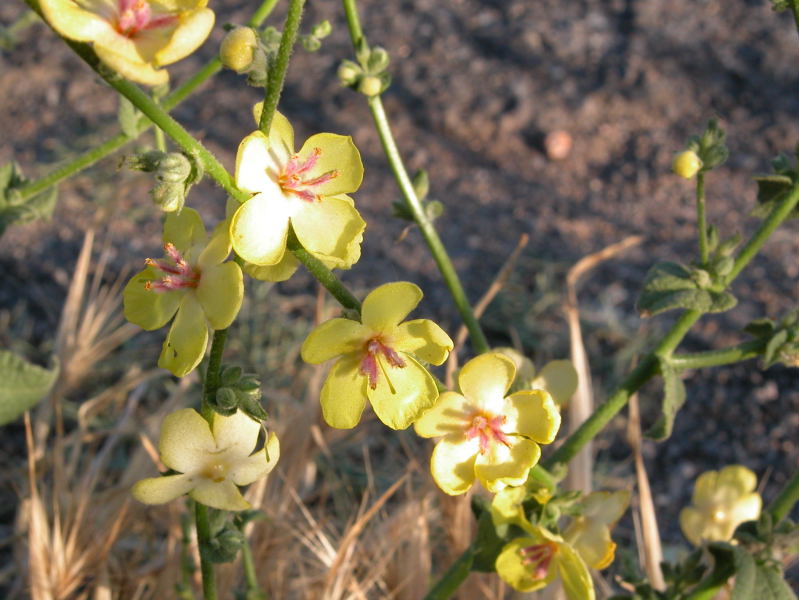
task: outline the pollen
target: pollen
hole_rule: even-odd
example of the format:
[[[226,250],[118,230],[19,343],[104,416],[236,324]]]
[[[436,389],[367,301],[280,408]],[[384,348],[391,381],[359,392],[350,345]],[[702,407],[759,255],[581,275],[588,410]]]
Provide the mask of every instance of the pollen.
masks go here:
[[[202,476],[207,479],[209,479],[217,483],[225,481],[228,470],[228,465],[221,463],[213,463],[206,465],[202,472]]]
[[[502,415],[494,415],[481,411],[475,411],[468,420],[468,427],[465,432],[468,439],[478,438],[480,446],[480,453],[485,454],[494,443],[501,443],[507,447],[511,446],[508,438],[502,428],[506,421],[506,417]]]

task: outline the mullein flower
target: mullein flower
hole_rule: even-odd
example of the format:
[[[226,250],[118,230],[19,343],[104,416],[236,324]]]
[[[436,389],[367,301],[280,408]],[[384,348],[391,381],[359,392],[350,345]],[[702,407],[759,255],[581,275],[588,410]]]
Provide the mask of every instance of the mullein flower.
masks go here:
[[[261,424],[239,411],[230,416],[214,414],[212,427],[194,409],[182,409],[168,415],[163,421],[159,441],[159,451],[162,463],[179,474],[141,480],[131,489],[135,499],[147,504],[159,504],[168,502],[188,493],[194,500],[208,506],[222,510],[239,511],[251,508],[238,489],[266,476],[274,467],[279,457],[279,441],[274,433],[269,434],[265,447],[253,454],[261,429]]]
[[[444,392],[434,406],[422,414],[415,424],[416,433],[423,437],[443,437],[435,446],[431,459],[431,470],[434,480],[443,491],[452,495],[462,494],[470,488],[476,479],[490,492],[497,492],[508,486],[520,485],[526,481],[529,469],[538,463],[541,453],[539,444],[552,443],[560,426],[560,415],[550,394],[544,390],[523,390],[507,395],[516,373],[514,362],[499,353],[489,353],[477,357],[465,364],[458,378],[461,393]]]
[[[351,428],[358,424],[368,398],[379,420],[393,429],[403,429],[409,426],[423,410],[430,407],[439,395],[435,380],[417,360],[439,365],[443,363],[453,346],[452,340],[438,325],[426,318],[401,322],[418,304],[423,294],[416,285],[408,282],[396,282],[380,286],[367,295],[363,303],[360,322],[343,318],[335,318],[320,325],[310,333],[301,350],[303,360],[316,365],[340,355],[328,375],[321,392],[321,404],[325,421],[332,427]]]
[[[127,319],[146,330],[159,329],[174,317],[174,321],[164,342],[158,365],[181,377],[192,371],[202,359],[207,346],[209,326],[215,330],[228,328],[237,314],[243,300],[243,277],[239,266],[233,262],[223,262],[230,252],[231,247],[227,222],[220,224],[208,240],[199,214],[191,208],[185,208],[179,213],[169,213],[165,220],[163,237],[166,257],[160,260],[146,259],[147,267],[132,278],[123,291],[124,312]]]
[[[581,503],[583,511],[581,515],[574,518],[565,531],[563,537],[580,555],[589,567],[595,569],[604,569],[614,561],[616,545],[611,539],[610,530],[625,512],[629,504],[630,494],[626,489],[614,492],[600,491],[591,493],[584,497]]]
[[[730,465],[719,471],[707,471],[696,479],[692,500],[693,506],[685,508],[680,512],[680,523],[683,533],[692,544],[699,546],[705,541],[731,541],[736,528],[743,522],[758,519],[762,506],[762,499],[755,490],[757,483],[756,475],[749,469],[741,465]]]
[[[162,67],[182,59],[198,48],[208,36],[214,24],[214,13],[206,8],[207,0],[39,0],[39,4],[47,20],[56,31],[65,37],[79,42],[91,42],[98,57],[106,64],[130,80],[147,85],[162,85],[168,82],[168,73]]]
[[[239,189],[255,194],[238,207],[231,220],[230,229],[234,249],[241,258],[259,267],[269,267],[280,274],[295,268],[297,263],[285,252],[290,226],[305,249],[329,265],[347,269],[360,258],[360,245],[365,224],[348,194],[357,190],[363,177],[363,166],[359,154],[350,137],[326,133],[317,134],[309,138],[298,152],[294,152],[294,132],[288,120],[281,113],[275,113],[268,137],[259,131],[248,135],[240,144],[237,155],[235,178]],[[261,273],[266,278],[270,268]]]

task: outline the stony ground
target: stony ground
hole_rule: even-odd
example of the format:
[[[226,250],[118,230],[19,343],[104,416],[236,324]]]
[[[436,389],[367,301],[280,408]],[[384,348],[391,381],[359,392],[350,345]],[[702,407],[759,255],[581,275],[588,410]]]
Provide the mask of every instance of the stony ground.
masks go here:
[[[774,14],[766,0],[649,1],[617,0],[449,0],[362,1],[366,36],[391,52],[393,84],[384,101],[409,167],[429,170],[433,196],[447,207],[438,226],[473,299],[479,297],[524,232],[531,238],[508,287],[485,318],[495,342],[506,344],[517,335],[538,360],[565,355],[565,325],[559,310],[565,270],[579,258],[635,233],[645,236],[641,245],[590,273],[581,298],[589,349],[593,353],[600,398],[627,367],[637,331],[653,334],[670,321],[667,315],[651,323],[640,320],[633,306],[645,271],[658,259],[691,260],[695,248],[692,187],[668,172],[672,155],[714,115],[728,131],[731,160],[708,178],[708,218],[725,233],[752,231],[758,222],[748,215],[756,198],[752,175],[769,170],[769,159],[799,142],[799,75],[796,70],[799,39],[788,14]],[[669,442],[647,448],[658,506],[665,522],[688,497],[691,479],[702,470],[742,461],[767,479],[766,496],[774,492],[798,464],[799,376],[781,366],[762,372],[754,362],[688,377],[689,401]],[[362,97],[338,85],[335,74],[339,61],[352,53],[338,2],[319,0],[309,4],[307,23],[329,18],[335,29],[319,54],[298,53],[291,67],[281,107],[298,127],[298,139],[321,129],[352,135],[363,154],[368,174],[356,200],[368,222],[363,259],[344,280],[361,289],[398,277],[418,281],[426,291],[426,305],[451,329],[458,323],[435,268],[415,231],[400,240],[405,224],[389,217],[396,192]],[[117,169],[117,157],[63,185],[54,222],[17,228],[0,240],[0,310],[23,306],[33,344],[42,343],[55,323],[83,228],[98,220],[111,235],[117,269],[139,260],[156,247],[157,219],[148,205],[146,180]],[[15,158],[32,176],[115,132],[115,97],[43,27],[35,26],[15,49],[0,55],[0,163]],[[741,304],[727,315],[706,319],[686,341],[690,350],[720,347],[742,339],[736,331],[754,317],[777,316],[796,303],[799,266],[795,223],[782,228],[734,289]],[[239,140],[252,129],[248,107],[260,94],[225,72],[174,113],[230,166]],[[612,474],[629,472],[629,454],[621,423],[600,441],[599,463]],[[574,145],[565,160],[550,160],[543,144],[548,133],[567,131]],[[253,2],[216,0],[219,23],[244,21]],[[173,69],[178,82],[216,51],[220,30],[199,54]],[[219,190],[205,184],[190,201],[220,215],[223,198]],[[305,276],[281,287],[286,294],[304,294],[313,288]],[[22,12],[20,1],[0,5],[0,20],[6,24]],[[657,396],[655,389],[644,397],[646,419]],[[671,528],[666,537],[675,542],[680,536]]]

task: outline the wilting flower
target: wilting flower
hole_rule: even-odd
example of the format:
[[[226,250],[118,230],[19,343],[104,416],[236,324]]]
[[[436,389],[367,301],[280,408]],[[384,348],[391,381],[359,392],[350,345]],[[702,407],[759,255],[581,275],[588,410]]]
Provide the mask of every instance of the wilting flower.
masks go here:
[[[236,183],[239,188],[255,195],[238,207],[231,221],[231,234],[234,249],[239,256],[254,265],[271,267],[280,273],[296,266],[285,251],[290,226],[304,248],[331,266],[347,269],[360,258],[360,245],[365,224],[348,194],[358,189],[363,176],[363,167],[359,154],[350,137],[326,133],[317,134],[309,138],[298,152],[294,153],[294,132],[287,119],[281,113],[275,113],[268,137],[259,131],[249,135],[239,145],[236,162]]]
[[[515,376],[515,366],[511,360],[497,352],[475,357],[464,366],[458,378],[461,393],[446,392],[441,395],[435,405],[424,413],[415,423],[415,431],[422,437],[444,437],[436,445],[431,458],[431,470],[434,479],[441,489],[449,494],[456,495],[466,492],[476,479],[491,492],[498,492],[507,486],[520,485],[527,479],[528,472],[539,460],[541,453],[539,444],[552,443],[560,426],[560,415],[550,394],[543,390],[524,390],[506,396]]]
[[[56,31],[65,37],[76,41],[93,43],[94,51],[103,62],[130,80],[148,85],[161,85],[168,81],[168,72],[160,68],[184,58],[198,48],[208,36],[214,24],[214,13],[206,8],[207,0],[40,0],[39,4],[47,20]]]
[[[320,325],[310,333],[301,350],[303,360],[316,365],[340,355],[332,368],[321,391],[322,412],[326,422],[334,428],[351,428],[357,425],[368,398],[379,419],[392,429],[403,429],[409,426],[423,410],[431,406],[439,395],[435,381],[417,359],[437,365],[443,363],[453,346],[452,340],[437,324],[426,319],[401,322],[421,301],[422,291],[410,282],[395,282],[380,286],[367,295],[363,303],[360,323],[349,319],[335,318]]]
[[[163,464],[181,474],[145,479],[136,483],[132,491],[136,499],[147,504],[158,504],[168,502],[188,493],[196,501],[216,509],[236,511],[249,509],[250,505],[243,497],[237,487],[250,484],[271,472],[279,458],[279,443],[275,433],[270,434],[264,447],[253,454],[261,429],[261,424],[239,411],[229,417],[214,413],[212,428],[194,409],[182,409],[168,415],[162,423],[159,445],[159,452]]]
[[[574,518],[565,531],[563,537],[580,555],[589,567],[596,569],[604,569],[612,563],[615,554],[616,544],[611,540],[610,530],[625,512],[629,504],[630,494],[626,489],[614,492],[600,491],[589,494],[581,502],[583,510],[582,514]]]
[[[131,279],[123,291],[124,313],[129,321],[147,330],[162,328],[174,316],[174,321],[163,345],[158,365],[169,370],[177,376],[184,376],[195,368],[205,354],[208,338],[208,328],[225,329],[231,324],[238,312],[243,298],[243,277],[239,266],[233,262],[223,262],[231,250],[227,222],[220,224],[208,241],[200,215],[191,208],[184,208],[179,214],[171,213],[166,217],[163,237],[166,256],[163,260],[148,259],[146,268]]]
[[[740,465],[730,465],[719,471],[707,471],[696,479],[692,500],[693,506],[684,508],[680,514],[680,523],[683,533],[690,542],[697,546],[701,545],[703,541],[726,541],[732,539],[735,530],[741,523],[759,518],[763,500],[755,490],[757,483],[756,475],[749,469]]]
[[[497,558],[495,565],[498,575],[515,589],[524,592],[530,592],[544,588],[560,576],[564,590],[570,600],[593,600],[595,596],[593,585],[589,571],[584,561],[576,550],[561,537],[542,527],[526,522],[524,527],[527,531],[527,536],[514,539],[505,546]]]

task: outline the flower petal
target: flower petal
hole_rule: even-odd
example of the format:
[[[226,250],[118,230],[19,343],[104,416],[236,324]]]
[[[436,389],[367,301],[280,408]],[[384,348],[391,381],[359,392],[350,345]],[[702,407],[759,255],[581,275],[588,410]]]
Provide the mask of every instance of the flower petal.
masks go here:
[[[273,431],[269,436],[266,447],[239,462],[233,467],[229,473],[229,477],[236,485],[240,486],[247,485],[265,476],[272,471],[278,460],[280,455],[280,449],[278,439]]]
[[[414,423],[414,429],[417,435],[428,438],[449,435],[462,435],[472,422],[469,416],[473,412],[473,408],[465,397],[455,392],[448,391],[440,394],[434,405],[425,411]]]
[[[195,294],[191,293],[186,293],[179,307],[174,321],[163,345],[158,362],[159,367],[167,369],[177,376],[182,377],[189,373],[199,364],[205,353],[208,337],[208,326],[204,312]]]
[[[152,65],[137,58],[136,54],[125,54],[115,51],[107,46],[96,42],[93,47],[100,60],[124,77],[134,82],[152,86],[165,85],[169,80],[168,72],[164,69],[156,69]],[[125,38],[121,38],[115,41],[124,42]],[[126,47],[123,43],[122,47]]]
[[[529,469],[533,467],[539,460],[541,453],[538,445],[524,438],[512,437],[508,446],[498,442],[491,444],[486,453],[478,455],[475,464],[475,474],[477,478],[486,489],[495,493],[509,486],[522,485],[526,481]]]
[[[716,486],[729,488],[737,492],[736,496],[745,494],[754,491],[757,485],[757,477],[753,471],[741,465],[731,465],[719,470]]]
[[[73,40],[85,42],[94,41],[98,39],[108,39],[117,35],[109,21],[94,13],[83,9],[72,0],[40,0],[39,5],[46,19],[53,28],[63,36]]]
[[[161,477],[149,478],[138,481],[133,487],[131,491],[135,499],[145,504],[160,504],[169,502],[187,493],[193,488],[195,483],[193,477],[183,474]]]
[[[207,319],[213,329],[217,330],[227,328],[233,321],[238,313],[242,303],[244,290],[243,283],[243,277],[240,267],[233,261],[206,268],[202,273],[199,284],[195,292]]]
[[[464,396],[493,413],[500,413],[504,405],[504,398],[515,376],[515,367],[512,360],[499,353],[487,353],[476,357],[465,364],[458,377],[459,386]]]
[[[282,154],[280,147],[270,149],[270,139],[260,131],[256,131],[245,137],[239,145],[236,158],[235,173],[236,186],[243,191],[254,193],[283,194],[282,190],[277,182],[277,178],[283,167]]]
[[[222,263],[230,253],[232,245],[230,235],[230,225],[228,221],[223,221],[215,227],[206,246],[202,250],[197,258],[196,263],[200,270]],[[183,211],[188,210],[184,207]]]
[[[179,472],[192,474],[201,471],[205,466],[208,458],[215,451],[216,447],[208,422],[194,410],[189,408],[176,411],[166,416],[162,423],[159,441],[159,451],[162,461],[166,466]]]
[[[351,137],[328,133],[321,133],[312,136],[304,143],[298,154],[301,162],[307,160],[316,149],[321,151],[313,168],[304,174],[304,179],[308,180],[317,178],[331,172],[337,172],[336,176],[326,183],[320,184],[314,188],[314,192],[323,196],[352,193],[358,189],[362,181],[364,170],[360,155]]]
[[[360,420],[367,398],[366,390],[367,386],[366,378],[359,373],[360,359],[356,356],[345,356],[335,363],[331,369],[322,388],[320,398],[324,420],[332,427],[343,429],[353,428]]]
[[[473,485],[475,478],[475,460],[479,451],[479,446],[477,440],[468,440],[464,437],[447,437],[437,443],[431,457],[431,471],[433,478],[441,490],[450,495],[458,495],[466,492]]]
[[[251,263],[245,263],[242,270],[251,277],[262,281],[279,282],[289,279],[296,271],[300,263],[291,252],[285,252],[281,260],[276,265],[255,265]]]
[[[598,570],[604,569],[612,563],[615,553],[616,545],[611,538],[609,528],[601,523],[592,521],[584,516],[575,519],[565,531],[564,538],[577,552],[589,567]]]
[[[702,542],[702,538],[706,523],[706,518],[700,511],[690,506],[683,509],[680,513],[679,518],[680,526],[684,536],[695,546],[700,546]]]
[[[546,390],[553,398],[557,405],[561,406],[567,403],[576,391],[578,383],[578,377],[575,368],[570,360],[555,360],[546,364],[540,372],[535,378],[532,383],[532,388]]]
[[[147,282],[160,279],[153,268],[149,267],[134,275],[126,285],[123,292],[124,317],[130,322],[139,326],[146,330],[154,330],[163,327],[175,314],[185,293],[184,291],[174,291],[158,292],[154,290],[148,290],[145,286]]]
[[[163,242],[173,244],[181,253],[185,253],[193,247],[206,241],[206,231],[201,217],[197,211],[188,207],[184,207],[179,213],[173,212],[168,214],[164,221],[163,238]]]
[[[571,600],[595,600],[595,593],[591,576],[584,562],[577,552],[566,543],[559,544],[558,568],[566,595]]]
[[[377,333],[388,332],[396,327],[418,304],[423,296],[421,289],[413,283],[401,281],[389,283],[379,286],[367,295],[363,302],[362,309],[362,323]]]
[[[527,566],[523,560],[523,549],[540,544],[541,540],[530,537],[517,538],[504,546],[495,563],[497,574],[514,589],[523,592],[530,592],[544,588],[554,579],[557,573],[555,569],[550,568],[544,577],[536,579],[534,569]]]
[[[513,432],[529,437],[539,443],[545,444],[553,442],[561,424],[561,416],[556,405],[549,393],[543,390],[518,391],[507,398],[508,404],[512,406],[517,414],[516,430]]]
[[[356,209],[350,204],[338,197],[326,197],[316,202],[299,201],[299,207],[291,217],[292,226],[301,244],[310,252],[323,258],[336,261],[336,267],[349,268],[360,258],[360,245],[366,224]]]
[[[758,493],[752,492],[737,499],[731,508],[729,515],[730,520],[734,523],[735,529],[739,525],[744,522],[758,519],[762,509],[762,498]]]
[[[614,525],[622,516],[628,507],[630,500],[630,494],[629,490],[619,490],[614,492],[604,491],[593,492],[584,498],[582,503],[583,511],[583,515],[590,520],[609,526]]]
[[[423,411],[432,406],[438,397],[438,389],[432,377],[427,370],[408,354],[399,353],[405,364],[404,368],[390,365],[381,355],[377,358],[380,368],[375,389],[367,386],[367,395],[378,418],[389,427],[396,430],[405,429],[415,421]]]
[[[393,336],[393,346],[395,350],[402,351],[412,354],[423,361],[436,365],[442,364],[454,346],[453,342],[443,329],[434,322],[428,319],[416,319],[399,324]]]
[[[238,255],[247,261],[257,265],[275,265],[280,262],[285,252],[289,224],[290,206],[280,193],[280,196],[268,196],[264,194],[258,194],[242,204],[232,218],[230,229],[233,247]]]
[[[196,50],[207,39],[214,25],[215,15],[210,9],[201,9],[195,11],[187,12],[179,15],[180,23],[173,33],[168,43],[155,54],[155,66],[161,66],[173,63],[187,56]]]
[[[305,362],[313,364],[320,364],[336,356],[362,350],[366,341],[370,336],[370,331],[362,324],[350,319],[340,318],[335,318],[318,325],[308,336],[301,347],[301,357]]]
[[[190,496],[196,501],[207,506],[221,510],[238,511],[250,509],[251,505],[245,500],[238,489],[233,482],[226,480],[220,482],[216,482],[211,480],[203,480],[190,492]]]
[[[217,451],[225,453],[228,459],[235,460],[246,458],[253,452],[262,428],[261,423],[240,410],[232,415],[225,416],[218,413],[214,415],[212,429]]]
[[[293,128],[287,118],[277,110],[273,116],[272,123],[270,129],[269,144],[272,157],[276,164],[285,165],[294,152],[294,133]],[[263,107],[263,101],[259,101],[254,105],[252,110],[253,116],[256,126],[259,126]]]

